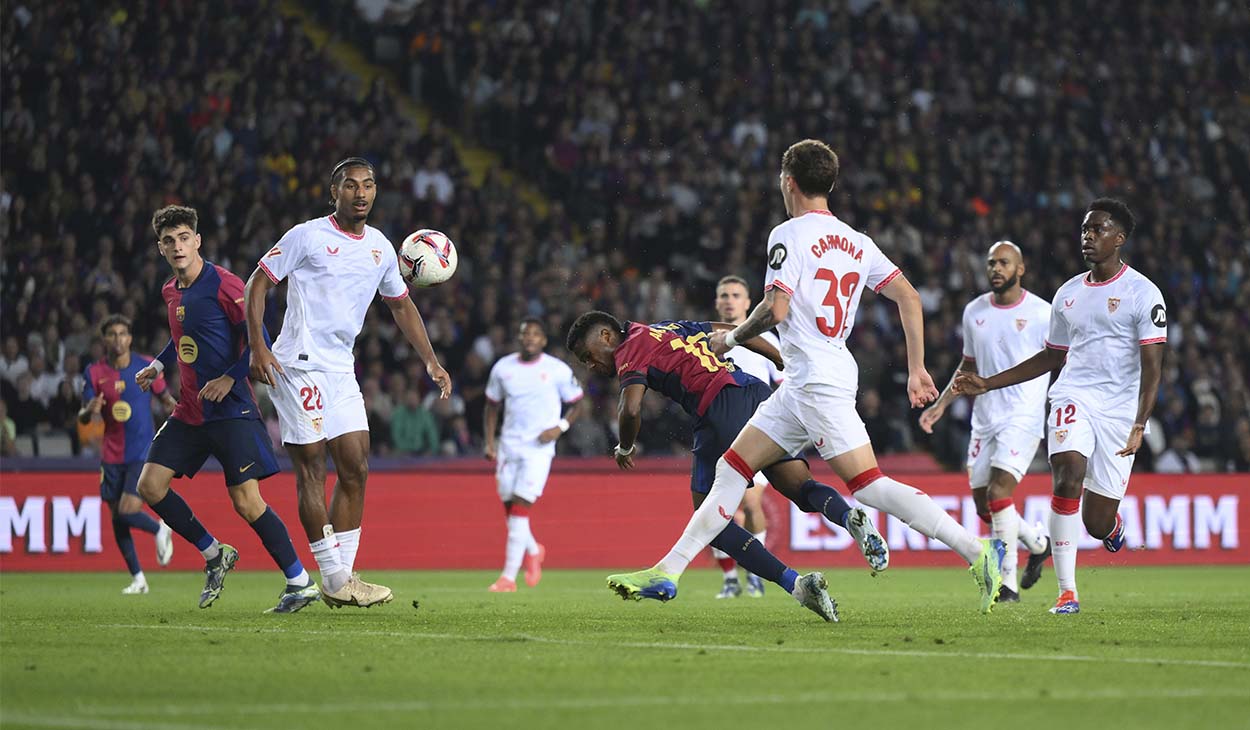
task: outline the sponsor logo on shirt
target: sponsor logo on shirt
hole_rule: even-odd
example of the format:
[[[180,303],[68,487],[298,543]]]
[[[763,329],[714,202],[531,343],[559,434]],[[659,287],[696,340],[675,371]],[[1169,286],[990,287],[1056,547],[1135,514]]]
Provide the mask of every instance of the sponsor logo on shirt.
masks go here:
[[[178,342],[178,355],[180,360],[185,363],[190,364],[194,363],[198,357],[198,344],[189,336],[183,335]]]
[[[783,243],[777,243],[769,250],[768,257],[768,266],[773,270],[780,270],[789,253]]]
[[[1161,328],[1166,327],[1167,321],[1166,311],[1163,304],[1155,304],[1151,311],[1151,322],[1157,327]]]
[[[1107,305],[1109,313],[1113,313],[1117,310],[1121,300],[1117,297],[1108,297],[1107,301]]]
[[[123,423],[129,420],[132,414],[132,409],[129,403],[119,400],[112,405],[111,412],[114,420]]]
[[[326,246],[326,250],[329,255],[338,255],[339,251],[340,251],[340,247],[334,247]]]
[[[985,321],[984,319],[976,319],[975,322],[978,327],[983,325]]]
[[[1073,299],[1064,299],[1064,309],[1068,309],[1072,307],[1075,301],[1074,297]]]

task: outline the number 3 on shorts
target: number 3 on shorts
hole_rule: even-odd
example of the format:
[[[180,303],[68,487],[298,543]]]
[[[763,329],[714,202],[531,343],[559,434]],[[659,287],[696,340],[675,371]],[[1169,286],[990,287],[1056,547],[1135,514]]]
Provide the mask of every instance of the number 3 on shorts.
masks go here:
[[[309,411],[322,410],[322,399],[318,386],[310,387],[305,386],[300,389],[300,396],[302,400],[304,410]]]

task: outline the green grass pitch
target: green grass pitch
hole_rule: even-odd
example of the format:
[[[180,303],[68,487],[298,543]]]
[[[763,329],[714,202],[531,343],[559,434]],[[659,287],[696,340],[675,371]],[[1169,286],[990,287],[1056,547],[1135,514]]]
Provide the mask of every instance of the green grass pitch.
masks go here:
[[[201,575],[152,571],[149,596],[121,596],[124,574],[5,574],[0,577],[0,727],[181,730],[205,728],[584,728],[879,727],[1168,728],[1245,727],[1250,715],[1250,567],[1082,569],[1083,614],[1059,618],[1046,612],[1054,597],[1052,571],[1017,605],[998,606],[990,617],[977,614],[975,586],[963,570],[897,569],[873,579],[864,570],[827,573],[843,622],[828,625],[773,587],[763,599],[714,600],[719,574],[694,570],[683,579],[676,602],[622,602],[604,587],[605,571],[551,571],[539,587],[504,596],[486,593],[493,572],[368,572],[365,577],[394,587],[394,603],[369,610],[330,610],[319,603],[294,616],[262,615],[280,587],[273,573],[232,573],[218,603],[205,611],[196,607]]]

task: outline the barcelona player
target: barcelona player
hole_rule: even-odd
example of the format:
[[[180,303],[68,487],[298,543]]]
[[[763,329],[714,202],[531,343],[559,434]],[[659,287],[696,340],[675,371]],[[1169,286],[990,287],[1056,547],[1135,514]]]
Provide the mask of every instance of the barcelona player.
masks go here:
[[[616,375],[620,379],[619,439],[615,454],[620,469],[633,469],[637,435],[641,427],[641,403],[648,387],[676,401],[695,421],[691,491],[696,511],[711,489],[718,459],[759,406],[772,394],[769,386],[712,353],[706,345],[711,332],[732,327],[722,323],[681,321],[647,324],[621,322],[606,312],[592,311],[579,317],[568,332],[567,348],[594,372],[609,377]],[[805,462],[791,455],[778,460],[762,470],[774,488],[806,512],[819,513],[851,533],[874,572],[888,568],[888,548],[863,509],[852,509],[835,490],[814,480]],[[836,607],[828,615],[810,601],[814,597],[824,598],[825,579],[817,572],[799,578],[770,553],[722,508],[727,524],[711,543],[752,573],[777,584],[827,620],[836,620]],[[608,585],[624,598],[670,600],[676,596],[676,581],[655,583],[639,587],[626,585],[610,575]],[[765,341],[754,339],[741,343],[780,364],[777,349]]]
[[[153,441],[139,481],[139,493],[173,530],[197,548],[206,560],[206,582],[198,603],[202,609],[212,605],[222,591],[226,575],[240,558],[236,548],[218,542],[201,524],[181,496],[169,487],[174,478],[194,475],[211,454],[220,462],[235,511],[250,524],[287,580],[278,603],[270,612],[291,614],[319,598],[319,592],[296,555],[285,525],[261,497],[258,481],[278,472],[278,465],[247,378],[249,358],[243,312],[243,283],[236,275],[201,258],[197,214],[193,208],[171,205],[155,212],[152,223],[160,251],[175,275],[161,290],[167,306],[171,340],[154,362],[135,376],[142,389],[150,388],[164,368],[177,361],[181,386],[178,406]]]
[[[168,565],[173,553],[172,532],[168,526],[155,520],[143,511],[138,491],[138,481],[153,433],[151,399],[156,394],[170,411],[176,404],[166,389],[164,378],[157,378],[149,389],[139,389],[131,385],[136,374],[152,362],[152,358],[131,352],[131,321],[123,315],[115,314],[106,318],[99,327],[106,353],[104,358],[87,366],[84,372],[83,397],[84,405],[77,416],[82,423],[87,423],[98,414],[106,424],[101,453],[101,499],[110,508],[116,541],[132,577],[131,583],[121,592],[128,595],[148,593],[149,588],[137,556],[131,530],[136,529],[156,535],[157,564]]]

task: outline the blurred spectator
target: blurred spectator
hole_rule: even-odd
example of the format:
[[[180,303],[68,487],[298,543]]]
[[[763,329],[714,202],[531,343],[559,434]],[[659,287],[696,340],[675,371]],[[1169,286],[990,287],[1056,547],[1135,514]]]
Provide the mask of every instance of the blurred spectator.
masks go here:
[[[396,453],[411,455],[436,455],[439,451],[440,445],[438,424],[430,410],[422,404],[419,392],[414,389],[405,392],[402,403],[395,406],[392,412],[390,422],[391,446]]]
[[[1155,463],[1155,470],[1160,473],[1195,473],[1201,471],[1201,467],[1198,457],[1191,448],[1193,441],[1193,430],[1188,428],[1175,436],[1167,449],[1160,454]]]
[[[9,417],[7,405],[4,400],[0,400],[0,456],[8,457],[15,456],[17,452],[16,441],[17,430],[15,421]]]

